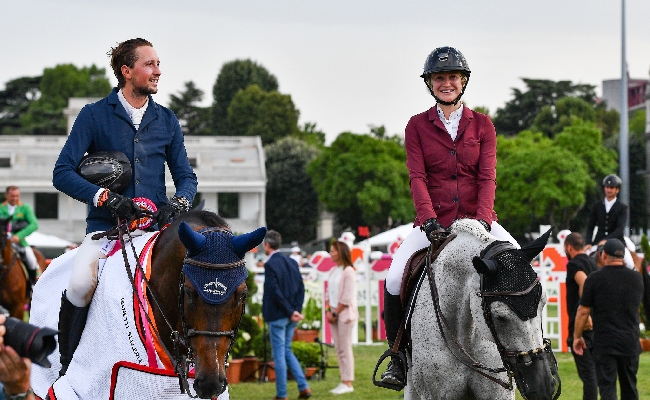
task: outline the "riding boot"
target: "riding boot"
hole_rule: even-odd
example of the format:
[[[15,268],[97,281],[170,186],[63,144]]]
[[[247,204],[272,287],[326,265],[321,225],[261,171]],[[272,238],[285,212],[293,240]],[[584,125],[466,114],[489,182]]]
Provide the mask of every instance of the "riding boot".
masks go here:
[[[392,295],[385,288],[384,295],[384,321],[389,348],[393,348],[404,314],[399,295]],[[405,373],[405,369],[400,358],[396,356],[392,356],[386,371],[381,376],[381,382],[402,386],[406,386]],[[399,351],[403,351],[405,345],[401,342]]]
[[[62,295],[58,327],[59,332],[58,337],[61,367],[59,374],[61,376],[65,375],[74,353],[78,345],[86,323],[89,306],[81,307],[76,307],[68,300],[64,291]]]
[[[37,271],[34,269],[30,269],[29,265],[26,268],[28,276],[27,289],[26,287],[27,293],[27,298],[31,298],[32,289],[36,283],[36,277]]]

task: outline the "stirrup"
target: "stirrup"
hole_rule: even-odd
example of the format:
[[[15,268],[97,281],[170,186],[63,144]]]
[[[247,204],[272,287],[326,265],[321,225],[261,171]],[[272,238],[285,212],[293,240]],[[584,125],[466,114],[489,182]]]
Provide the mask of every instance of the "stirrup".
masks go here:
[[[403,366],[405,379],[406,381],[407,366],[406,357],[403,351],[398,351],[397,354],[393,353],[391,348],[388,348],[382,355],[379,359],[375,367],[372,378],[373,384],[376,386],[394,390],[397,391],[401,391],[406,385],[402,385],[387,383],[380,380],[376,380],[377,373],[381,364],[386,358],[391,357],[397,357],[399,361]]]

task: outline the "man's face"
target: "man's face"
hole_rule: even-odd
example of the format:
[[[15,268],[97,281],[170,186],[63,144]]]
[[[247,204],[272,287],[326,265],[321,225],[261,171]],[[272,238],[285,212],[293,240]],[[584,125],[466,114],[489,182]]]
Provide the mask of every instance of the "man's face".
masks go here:
[[[605,191],[605,195],[607,199],[607,200],[611,201],[612,200],[616,197],[620,190],[620,188],[611,186],[605,186],[604,191]]]
[[[566,244],[564,246],[564,251],[568,260],[571,260],[570,250],[570,246]]]
[[[18,204],[20,200],[20,191],[17,189],[13,189],[15,190],[11,190],[5,194],[6,200],[9,205],[14,206]]]
[[[162,71],[159,69],[160,62],[156,52],[153,47],[147,46],[140,46],[135,50],[138,58],[133,67],[122,66],[122,72],[125,78],[125,90],[131,91],[135,95],[139,97],[157,93],[158,89],[158,81]]]

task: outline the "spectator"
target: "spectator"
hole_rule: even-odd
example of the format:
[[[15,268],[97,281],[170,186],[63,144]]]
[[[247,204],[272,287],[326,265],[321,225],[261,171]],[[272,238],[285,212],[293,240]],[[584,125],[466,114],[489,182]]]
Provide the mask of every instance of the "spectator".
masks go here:
[[[32,248],[30,247],[25,238],[38,229],[38,222],[31,206],[27,204],[22,203],[20,197],[20,189],[16,186],[8,186],[5,192],[5,201],[0,206],[0,219],[9,221],[8,231],[11,235],[11,241],[22,248],[21,257],[26,267],[28,274],[29,282],[27,286],[28,295],[31,294],[31,289],[36,282],[38,266],[37,261]]]
[[[567,342],[568,347],[572,349],[575,319],[585,280],[592,272],[598,271],[598,267],[594,261],[584,253],[584,240],[581,234],[574,232],[567,236],[564,242],[564,248],[566,255],[569,260],[567,264],[566,289],[566,301],[569,319]],[[579,378],[583,381],[583,400],[598,400],[598,389],[595,366],[593,359],[593,326],[590,316],[582,334],[587,348],[582,355],[572,352]]]
[[[610,174],[604,178],[602,182],[605,198],[594,203],[588,224],[585,240],[585,250],[588,251],[591,247],[593,243],[597,243],[603,240],[614,238],[618,239],[624,243],[624,230],[627,219],[627,214],[628,206],[617,199],[617,195],[620,191],[622,181],[616,174]],[[594,227],[597,231],[594,238]]]
[[[291,249],[291,253],[290,258],[291,258],[300,266],[302,266],[302,258],[301,251],[300,247],[296,246],[293,246]]]
[[[290,371],[297,383],[299,391],[298,399],[305,399],[311,397],[311,391],[301,368],[300,364],[291,348],[291,343],[297,323],[305,317],[301,314],[304,298],[304,286],[298,265],[295,261],[280,252],[281,236],[277,231],[270,230],[266,235],[263,245],[267,260],[265,264],[265,276],[262,311],[264,319],[268,323],[276,378],[276,395],[273,400],[280,400],[287,399],[287,367]]]
[[[639,339],[639,315],[638,310],[643,294],[643,282],[640,274],[625,267],[623,259],[625,252],[625,245],[619,239],[608,239],[603,247],[602,257],[604,265],[600,270],[590,274],[585,281],[575,321],[573,350],[579,355],[583,355],[587,347],[583,335],[583,331],[587,325],[590,312],[593,318],[594,334],[594,347],[593,352],[600,395],[602,400],[617,399],[617,375],[620,382],[621,397],[626,400],[638,399],[638,392],[636,386],[636,378],[641,350]]]
[[[332,260],[337,266],[331,270],[328,281],[328,287],[326,295],[326,317],[329,322],[338,360],[341,383],[330,392],[334,394],[341,394],[353,392],[352,382],[354,378],[354,358],[352,348],[352,331],[359,317],[356,300],[356,276],[355,269],[352,263],[350,250],[347,244],[340,241],[334,241],[331,246],[330,255]]]
[[[30,388],[31,361],[27,358],[21,358],[13,348],[4,345],[3,342],[5,331],[4,323],[7,317],[3,314],[0,314],[0,385],[2,390],[0,394],[0,400],[33,400],[36,398]]]

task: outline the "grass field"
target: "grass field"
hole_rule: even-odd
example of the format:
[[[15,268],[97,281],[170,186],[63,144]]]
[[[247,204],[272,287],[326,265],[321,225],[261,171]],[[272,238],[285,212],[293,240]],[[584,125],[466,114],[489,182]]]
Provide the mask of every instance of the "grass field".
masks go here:
[[[325,378],[319,381],[314,379],[310,380],[314,400],[338,397],[350,399],[398,399],[402,397],[402,393],[376,387],[372,383],[371,377],[376,361],[385,349],[385,344],[372,346],[362,345],[354,346],[355,366],[354,393],[337,396],[330,394],[329,390],[338,385],[339,381],[338,369],[327,369]],[[561,399],[572,400],[582,400],[582,385],[577,375],[575,365],[570,353],[560,353],[555,355],[558,359],[560,375],[562,382],[562,392]],[[269,382],[265,383],[244,383],[230,386],[231,399],[257,400],[262,399],[272,399],[275,394],[275,383]],[[644,399],[650,398],[650,353],[643,353],[641,358],[639,370],[637,375],[639,394],[639,398]],[[294,381],[290,381],[288,385],[289,399],[297,399],[298,391]],[[334,352],[330,349],[328,361],[329,365],[336,365],[336,358]],[[516,399],[522,399],[518,392]]]

